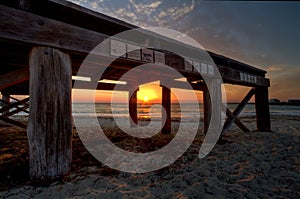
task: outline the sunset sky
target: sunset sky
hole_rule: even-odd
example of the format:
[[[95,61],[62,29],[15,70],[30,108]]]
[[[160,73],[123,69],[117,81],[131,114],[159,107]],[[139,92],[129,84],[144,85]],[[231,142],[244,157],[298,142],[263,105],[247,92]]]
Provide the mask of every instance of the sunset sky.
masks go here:
[[[172,29],[186,34],[200,43],[205,49],[236,59],[254,66],[268,71],[267,77],[271,79],[270,98],[278,98],[283,101],[290,99],[300,98],[300,66],[300,19],[299,15],[300,7],[300,3],[296,2],[246,2],[224,1],[212,1],[174,0],[170,1],[144,0],[73,0],[71,1],[88,8],[120,19],[137,25],[143,27],[160,27]],[[226,91],[228,101],[239,101],[249,88],[234,87],[229,86]],[[101,93],[102,98],[109,97],[110,93]],[[127,93],[118,93],[121,97],[125,98]]]

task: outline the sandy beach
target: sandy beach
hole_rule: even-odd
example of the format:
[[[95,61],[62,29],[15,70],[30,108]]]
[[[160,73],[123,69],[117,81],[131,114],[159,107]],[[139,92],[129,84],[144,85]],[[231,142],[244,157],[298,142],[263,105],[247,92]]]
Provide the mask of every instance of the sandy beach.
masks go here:
[[[140,174],[132,174],[111,169],[99,162],[89,154],[74,131],[73,148],[73,159],[71,171],[67,176],[58,180],[48,180],[41,184],[34,184],[28,180],[28,149],[26,131],[0,123],[0,198],[271,198],[300,198],[300,192],[300,116],[272,116],[272,132],[257,132],[243,133],[237,127],[233,126],[228,134],[224,136],[225,143],[216,145],[210,153],[203,159],[198,158],[199,149],[203,139],[201,127],[195,140],[187,152],[175,162],[169,166],[156,171]],[[249,128],[255,129],[255,118],[247,117],[242,119]],[[120,146],[126,143],[120,135],[114,142]],[[117,131],[114,126],[108,126],[112,122],[107,121],[108,127],[112,133]],[[163,145],[172,137],[164,137]],[[157,142],[162,141],[162,137],[157,137]]]

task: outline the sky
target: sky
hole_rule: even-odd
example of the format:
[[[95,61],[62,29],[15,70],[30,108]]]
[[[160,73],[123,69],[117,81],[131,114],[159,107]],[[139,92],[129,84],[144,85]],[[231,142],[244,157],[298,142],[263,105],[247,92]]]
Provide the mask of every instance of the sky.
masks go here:
[[[178,31],[187,35],[195,40],[206,49],[222,55],[230,57],[267,71],[267,77],[271,80],[270,94],[270,98],[277,98],[283,101],[290,99],[300,99],[300,16],[300,2],[263,2],[217,1],[175,0],[68,0],[96,11],[109,15],[142,27],[160,27],[172,29]],[[237,86],[226,86],[227,101],[240,101],[243,96],[250,89]]]

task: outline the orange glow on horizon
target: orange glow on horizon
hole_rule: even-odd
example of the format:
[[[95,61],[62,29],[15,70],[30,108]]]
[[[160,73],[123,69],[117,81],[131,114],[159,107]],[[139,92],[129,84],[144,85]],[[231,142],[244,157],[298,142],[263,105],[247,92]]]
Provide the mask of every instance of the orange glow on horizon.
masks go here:
[[[78,103],[94,103],[92,102],[101,103],[128,103],[128,92],[112,91],[96,91],[96,92],[89,90],[82,90],[77,89],[76,92],[77,94],[75,98],[73,98],[73,102]],[[138,90],[137,95],[138,103],[151,103],[149,104],[156,103],[161,103],[162,92],[162,88],[157,84],[146,84],[148,85],[143,85],[139,87],[139,92]],[[191,101],[190,96],[192,91],[186,91],[182,89],[172,89],[171,91],[175,91],[180,95],[183,102],[187,102],[188,103],[192,102],[193,103],[195,101]],[[173,103],[178,103],[178,100],[174,93],[172,92],[171,97],[172,104]],[[203,101],[202,100],[202,92],[197,92],[197,97],[199,102]],[[93,97],[94,96],[95,101],[91,101],[91,96]]]
[[[155,102],[160,100],[161,96],[160,91],[161,93],[161,88],[156,84],[145,84],[147,85],[142,85],[137,93],[137,98],[139,102],[143,102],[146,103],[151,102]]]

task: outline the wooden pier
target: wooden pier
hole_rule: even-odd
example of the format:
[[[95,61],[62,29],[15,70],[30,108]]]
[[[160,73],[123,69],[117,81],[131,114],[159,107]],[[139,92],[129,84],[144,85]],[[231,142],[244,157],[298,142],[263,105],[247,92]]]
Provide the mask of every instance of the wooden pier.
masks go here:
[[[29,120],[27,130],[30,153],[30,175],[32,179],[39,179],[46,176],[58,176],[66,174],[70,168],[72,152],[72,115],[71,104],[72,76],[76,76],[82,62],[90,51],[103,41],[111,36],[124,31],[138,28],[135,26],[76,5],[66,1],[54,0],[3,0],[0,4],[0,52],[1,56],[0,89],[2,96],[2,104],[0,120],[23,128],[27,126],[8,117],[30,107],[29,112]],[[236,109],[232,112],[226,107],[221,107],[228,117],[223,128],[223,133],[227,132],[233,122],[244,131],[251,131],[238,119],[239,115],[250,99],[255,95],[255,101],[257,124],[257,131],[271,131],[268,97],[269,80],[265,76],[266,72],[257,68],[217,54],[210,52],[209,53],[221,74],[224,84],[233,84],[249,87],[249,92]],[[159,61],[175,69],[186,77],[193,89],[203,91],[204,105],[204,128],[206,132],[209,127],[211,116],[211,100],[208,87],[214,88],[217,96],[221,96],[220,84],[212,78],[212,82],[203,82],[203,77],[196,72],[195,67],[210,66],[199,58],[191,55],[188,62],[176,54],[159,49],[148,48],[144,46],[140,51],[141,55],[140,59],[132,59],[130,52],[125,51],[125,55],[113,62],[103,75],[101,79],[118,80],[129,70],[141,64],[150,63],[154,65]],[[129,107],[133,125],[137,124],[137,91],[129,86],[147,83],[143,79],[133,78],[126,80],[128,84],[118,88],[129,92]],[[166,112],[166,120],[162,132],[168,134],[171,130],[171,121],[170,108],[171,98],[170,89],[162,86],[162,105]],[[147,41],[154,43],[163,43],[184,48],[188,52],[200,51],[194,47],[157,35]],[[98,83],[97,90],[113,90],[116,85],[109,83]],[[27,99],[12,102],[11,95],[29,95]],[[81,82],[82,89],[90,89],[89,82]],[[150,59],[141,57],[144,52],[150,53]],[[185,88],[180,82],[176,82],[176,88]],[[108,53],[100,58],[104,60],[112,54]],[[161,73],[160,67],[156,67],[153,72]],[[127,50],[129,44],[124,43]]]

